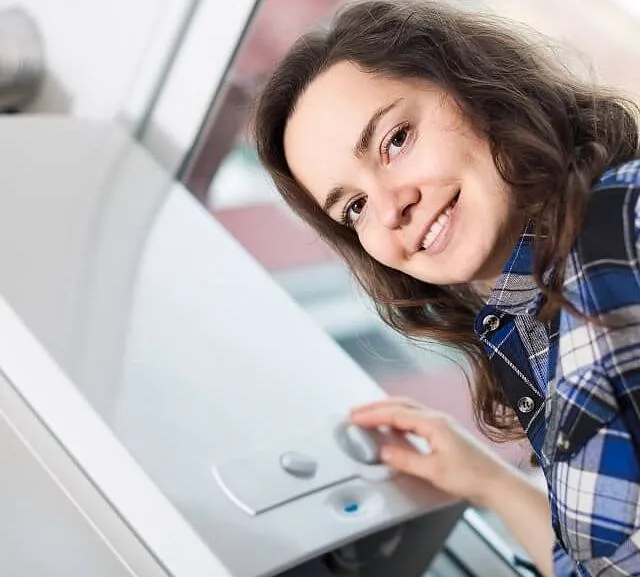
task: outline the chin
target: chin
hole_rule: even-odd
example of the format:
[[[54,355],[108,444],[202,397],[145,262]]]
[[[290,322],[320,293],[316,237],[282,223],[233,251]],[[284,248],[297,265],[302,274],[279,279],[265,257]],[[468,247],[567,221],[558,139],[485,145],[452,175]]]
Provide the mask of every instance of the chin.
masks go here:
[[[482,266],[485,262],[478,258],[477,252],[472,258],[460,258],[457,255],[455,259],[442,254],[442,266],[433,261],[426,267],[424,262],[418,269],[414,266],[412,272],[406,269],[402,272],[418,280],[429,284],[442,286],[451,285],[469,284],[477,281],[481,276]]]
[[[442,286],[457,285],[466,284],[473,282],[473,278],[458,274],[452,274],[448,275],[429,276],[423,275],[410,275],[422,282],[433,285]]]
[[[452,279],[449,284],[466,284],[476,282],[485,278],[483,273],[487,263],[486,251],[479,251],[477,244],[470,254],[458,256],[454,259],[449,259],[448,264],[448,269],[449,275]]]
[[[469,284],[477,281],[477,270],[476,268],[470,270],[465,268],[465,270],[452,271],[450,275],[447,275],[446,279],[434,284],[447,285],[452,285]]]

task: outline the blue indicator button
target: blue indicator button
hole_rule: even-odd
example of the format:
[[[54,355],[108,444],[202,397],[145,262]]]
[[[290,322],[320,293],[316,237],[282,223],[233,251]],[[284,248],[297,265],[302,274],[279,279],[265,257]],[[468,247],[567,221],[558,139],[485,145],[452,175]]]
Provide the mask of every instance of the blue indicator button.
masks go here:
[[[343,508],[344,512],[350,514],[356,513],[359,509],[359,504],[356,502],[352,501],[347,503],[346,503]]]

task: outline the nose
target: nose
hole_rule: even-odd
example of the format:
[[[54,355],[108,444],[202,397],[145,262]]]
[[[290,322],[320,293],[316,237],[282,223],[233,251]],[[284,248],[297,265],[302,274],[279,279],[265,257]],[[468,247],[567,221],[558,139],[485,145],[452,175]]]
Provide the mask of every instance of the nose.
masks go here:
[[[386,227],[392,229],[398,228],[410,221],[412,209],[420,199],[420,192],[418,188],[414,186],[402,185],[403,186],[383,187],[378,187],[372,190],[369,194],[368,202],[372,204],[378,219],[381,224]]]

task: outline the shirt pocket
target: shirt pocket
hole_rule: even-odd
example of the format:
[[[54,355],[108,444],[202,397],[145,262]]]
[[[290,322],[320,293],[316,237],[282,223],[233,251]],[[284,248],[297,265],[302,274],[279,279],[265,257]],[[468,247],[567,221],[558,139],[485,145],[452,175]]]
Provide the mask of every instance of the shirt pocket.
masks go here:
[[[602,368],[596,365],[559,380],[550,390],[546,414],[547,428],[542,451],[549,486],[552,521],[557,537],[574,560],[581,562],[612,555],[634,532],[638,522],[640,490],[638,464],[632,441],[621,414],[612,386]]]

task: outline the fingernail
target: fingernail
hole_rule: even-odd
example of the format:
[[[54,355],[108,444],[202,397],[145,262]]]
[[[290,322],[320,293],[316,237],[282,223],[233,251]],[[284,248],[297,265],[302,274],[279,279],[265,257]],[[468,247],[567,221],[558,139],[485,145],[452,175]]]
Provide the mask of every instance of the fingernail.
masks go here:
[[[385,447],[381,449],[381,452],[380,457],[382,461],[387,461],[391,460],[392,456],[392,450],[389,450],[391,449]]]

